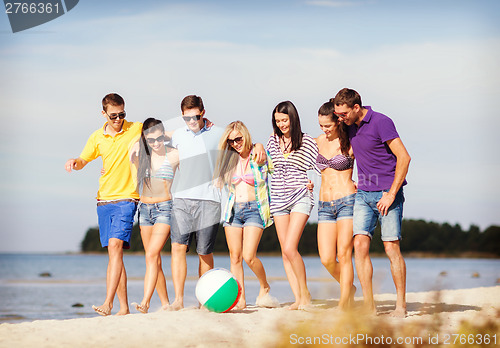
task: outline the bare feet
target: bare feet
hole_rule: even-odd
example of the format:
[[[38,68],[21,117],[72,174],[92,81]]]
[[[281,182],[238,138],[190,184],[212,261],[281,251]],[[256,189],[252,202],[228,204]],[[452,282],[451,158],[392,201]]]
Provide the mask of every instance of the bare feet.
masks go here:
[[[299,308],[299,302],[294,302],[294,303],[287,308],[287,309],[292,310],[298,310]]]
[[[116,316],[126,315],[130,314],[130,312],[128,308],[124,309],[119,309],[121,310],[114,315]]]
[[[167,311],[172,309],[170,309],[170,304],[168,303],[166,304],[161,307],[161,310]]]
[[[246,301],[245,299],[240,297],[239,301],[238,302],[233,308],[233,310],[241,310],[246,308]]]
[[[400,318],[405,318],[407,313],[406,310],[406,308],[403,308],[399,307],[401,308],[396,308],[395,310],[390,313],[389,312],[389,317]]]
[[[172,311],[176,311],[180,310],[184,308],[183,301],[181,300],[176,300],[170,305],[168,310]]]
[[[148,306],[142,304],[138,304],[138,303],[133,302],[131,303],[135,308],[136,310],[144,314],[147,314],[148,312]]]
[[[111,313],[111,308],[107,307],[103,305],[98,307],[93,305],[92,304],[92,309],[97,313],[102,316],[109,316]]]

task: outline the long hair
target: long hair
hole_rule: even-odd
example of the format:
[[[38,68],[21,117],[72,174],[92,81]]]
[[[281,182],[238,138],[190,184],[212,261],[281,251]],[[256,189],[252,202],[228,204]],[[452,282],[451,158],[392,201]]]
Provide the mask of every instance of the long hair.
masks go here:
[[[219,180],[223,184],[228,186],[231,182],[231,178],[239,160],[239,154],[227,141],[231,133],[235,130],[240,132],[244,140],[244,150],[250,150],[252,147],[252,142],[250,134],[243,122],[239,121],[233,121],[225,129],[218,146],[219,153],[214,172],[214,178]]]
[[[162,133],[164,133],[164,127],[161,121],[154,118],[147,118],[143,123],[143,127],[141,133],[139,155],[139,163],[137,177],[138,186],[138,190],[140,193],[144,183],[148,188],[151,188],[151,150],[147,143],[146,135],[157,130],[161,130]]]
[[[296,151],[301,147],[302,143],[303,134],[301,130],[300,120],[297,109],[291,101],[283,101],[276,106],[273,111],[272,116],[272,124],[274,132],[279,138],[283,138],[283,134],[279,128],[276,124],[275,114],[279,113],[288,114],[290,122],[291,146],[291,151]]]
[[[340,122],[338,118],[334,112],[334,108],[335,104],[333,102],[333,97],[330,101],[323,104],[318,111],[318,115],[329,116],[332,122],[334,122],[337,127],[337,130],[341,149],[341,153],[349,157],[350,143],[348,132],[348,126],[344,122]]]

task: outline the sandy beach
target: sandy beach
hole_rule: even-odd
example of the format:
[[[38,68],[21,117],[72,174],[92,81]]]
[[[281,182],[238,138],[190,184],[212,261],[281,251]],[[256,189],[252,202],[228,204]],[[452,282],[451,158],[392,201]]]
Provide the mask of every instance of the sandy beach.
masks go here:
[[[312,308],[307,311],[289,311],[282,302],[282,308],[267,309],[250,306],[245,310],[219,314],[191,307],[177,312],[159,311],[146,314],[135,313],[120,317],[114,316],[64,320],[41,320],[16,324],[6,323],[0,325],[0,347],[162,347],[269,347],[305,344],[316,338],[323,340],[321,344],[334,344],[336,339],[340,341],[367,332],[389,332],[394,334],[419,334],[424,344],[440,335],[439,342],[447,337],[453,341],[453,334],[459,334],[465,320],[477,325],[491,322],[495,331],[497,343],[500,338],[498,330],[500,322],[500,286],[469,289],[411,293],[407,294],[408,317],[404,319],[389,318],[388,314],[395,304],[395,294],[376,295],[378,316],[364,319],[359,310],[362,298],[357,296],[353,314],[345,315],[336,311],[337,300],[314,300]],[[350,330],[337,331],[346,321]],[[369,328],[365,328],[367,322],[371,323]],[[410,333],[409,327],[415,328]]]

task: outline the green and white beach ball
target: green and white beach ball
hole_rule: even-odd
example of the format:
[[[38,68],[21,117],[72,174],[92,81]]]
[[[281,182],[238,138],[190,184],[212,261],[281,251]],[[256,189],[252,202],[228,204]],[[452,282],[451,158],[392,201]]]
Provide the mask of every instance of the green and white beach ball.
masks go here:
[[[233,276],[231,272],[223,268],[216,268],[206,272],[206,273],[201,276],[196,285],[195,293],[198,300],[202,305],[211,311],[219,313],[226,312],[232,309],[237,303],[241,294],[241,287],[237,279]]]

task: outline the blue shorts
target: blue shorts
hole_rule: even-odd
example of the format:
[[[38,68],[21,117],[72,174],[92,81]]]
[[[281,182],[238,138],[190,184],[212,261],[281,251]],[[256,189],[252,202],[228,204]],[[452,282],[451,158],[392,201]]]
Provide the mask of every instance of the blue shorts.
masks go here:
[[[124,241],[123,246],[124,249],[129,249],[131,236],[135,213],[136,213],[137,203],[123,200],[111,203],[106,202],[98,203],[97,209],[100,239],[102,247],[107,247],[109,243],[109,238],[115,238]]]
[[[139,202],[138,209],[138,217],[140,226],[152,226],[157,223],[161,223],[171,225],[172,200],[165,201],[156,203],[147,203]]]
[[[381,198],[383,193],[389,190],[373,192],[358,190],[355,200],[354,208],[353,231],[353,235],[366,235],[372,238],[378,221],[380,221],[381,227],[381,237],[382,241],[392,241],[401,240],[401,227],[403,215],[403,206],[404,200],[403,187],[398,192],[393,203],[388,210],[388,215],[382,216],[379,212],[376,205]]]
[[[259,211],[257,202],[255,201],[241,202],[235,202],[232,209],[232,213],[229,222],[224,222],[223,226],[225,227],[229,226],[242,228],[248,226],[253,226],[257,227],[264,228],[264,224]]]
[[[325,201],[318,201],[318,223],[335,223],[339,220],[348,219],[353,219],[353,211],[355,199],[355,193],[350,195],[346,196],[339,199],[327,202]]]
[[[293,212],[304,213],[302,214],[310,215],[310,213],[313,207],[313,205],[309,196],[310,195],[305,195],[300,199],[296,202],[296,203],[272,214],[274,216],[289,215]]]
[[[188,199],[174,198],[173,208],[171,230],[171,243],[183,244],[188,246],[188,250],[193,238],[196,238],[196,250],[199,255],[207,255],[213,253],[215,242],[220,220],[221,212],[220,203],[213,201]]]

